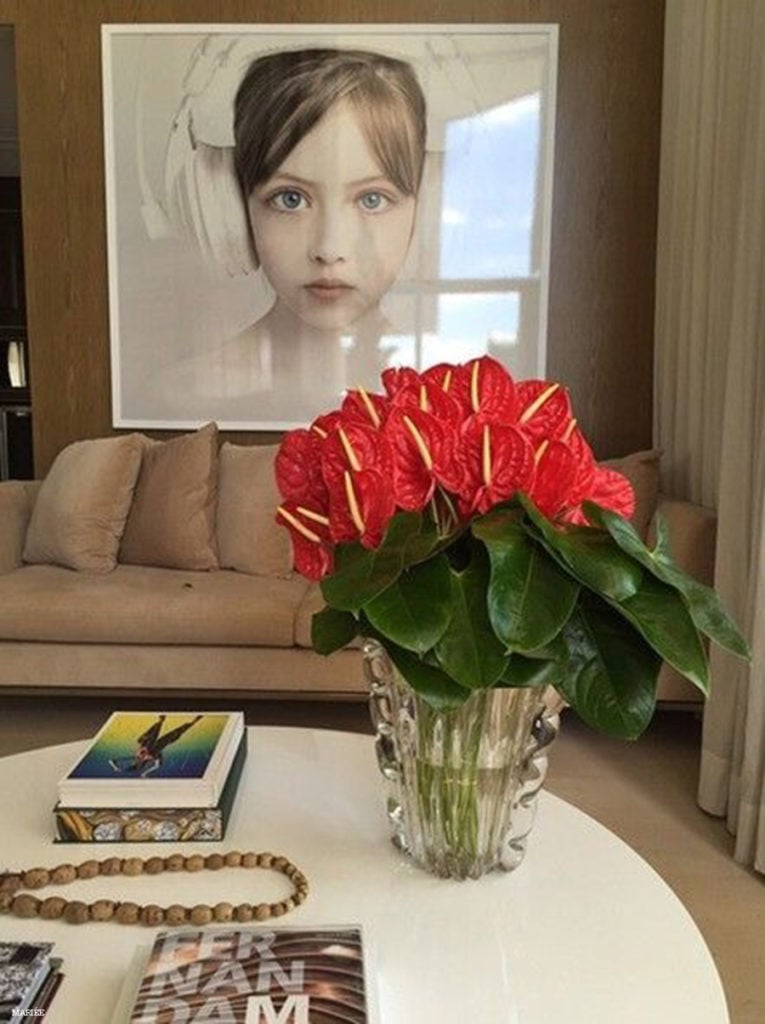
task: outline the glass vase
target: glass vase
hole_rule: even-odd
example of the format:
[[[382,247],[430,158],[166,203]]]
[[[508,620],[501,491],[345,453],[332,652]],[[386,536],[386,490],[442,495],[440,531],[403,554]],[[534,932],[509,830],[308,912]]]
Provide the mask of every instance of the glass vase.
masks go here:
[[[444,712],[436,711],[407,684],[378,642],[367,639],[363,647],[365,674],[370,687],[371,714],[376,731],[376,753],[386,789],[387,809],[393,843],[422,866],[438,876],[461,879],[477,878],[492,870],[513,870],[521,863],[535,815],[537,795],[547,773],[547,747],[558,734],[560,701],[556,697],[546,702],[542,691],[534,688],[497,688],[476,690],[459,709]]]

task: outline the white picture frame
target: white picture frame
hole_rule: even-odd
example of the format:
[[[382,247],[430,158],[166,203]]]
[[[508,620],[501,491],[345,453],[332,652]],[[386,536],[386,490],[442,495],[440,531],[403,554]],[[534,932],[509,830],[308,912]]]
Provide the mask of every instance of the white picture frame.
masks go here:
[[[122,428],[191,429],[214,419],[223,430],[279,431],[306,425],[317,415],[339,405],[346,387],[380,390],[379,372],[389,365],[411,365],[420,370],[441,361],[457,362],[490,352],[519,379],[545,376],[558,33],[556,25],[203,25],[111,24],[102,26],[103,96],[113,425]],[[214,213],[218,196],[240,187],[233,172],[227,185],[206,182],[205,161],[216,167],[234,160],[233,100],[245,70],[266,53],[315,49],[368,50],[409,64],[422,90],[428,117],[424,163],[409,243],[391,286],[376,299],[377,334],[364,334],[355,318],[331,335],[291,328],[288,333],[264,329],[285,297],[271,286],[263,265],[244,273],[244,256],[229,246],[221,258],[218,236],[229,228],[229,212]],[[378,276],[361,265],[345,292]],[[338,175],[351,164],[342,142],[337,155]],[[341,288],[321,290],[324,307],[333,305]],[[299,202],[314,213],[321,205],[310,196]]]

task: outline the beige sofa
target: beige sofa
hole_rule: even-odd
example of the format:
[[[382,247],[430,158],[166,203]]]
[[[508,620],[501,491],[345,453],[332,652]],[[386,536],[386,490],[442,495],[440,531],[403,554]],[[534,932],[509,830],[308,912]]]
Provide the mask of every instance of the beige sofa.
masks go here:
[[[7,482],[0,484],[0,687],[23,691],[162,691],[201,691],[222,695],[358,698],[366,695],[359,650],[344,650],[326,659],[310,650],[311,615],[323,605],[318,588],[290,572],[254,573],[228,568],[193,570],[118,562],[110,571],[83,571],[44,562],[29,565],[22,560],[30,547],[30,523],[40,491],[40,482]],[[658,504],[670,525],[678,561],[701,580],[711,583],[715,524],[713,513],[682,501],[660,498]],[[283,532],[272,526],[273,506],[268,500],[240,521],[242,530],[259,527],[259,546],[271,557],[275,545],[284,543]],[[648,524],[657,503],[654,474],[653,492],[638,477],[656,462],[655,453],[639,453],[626,468],[641,490],[639,513]],[[670,702],[699,699],[693,687],[665,666],[660,679],[659,698]],[[217,522],[221,560],[226,546],[222,531],[223,517],[218,507]],[[215,496],[219,506],[227,499],[226,476]]]

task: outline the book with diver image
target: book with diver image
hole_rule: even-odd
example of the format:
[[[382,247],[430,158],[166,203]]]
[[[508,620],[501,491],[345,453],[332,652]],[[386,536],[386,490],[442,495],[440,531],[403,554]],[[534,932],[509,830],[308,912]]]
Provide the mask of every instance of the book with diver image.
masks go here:
[[[220,1020],[235,1024],[366,1024],[378,1018],[368,995],[361,927],[352,925],[308,927],[252,928],[163,932],[156,936],[153,946],[138,951],[128,975],[111,1024],[196,1024]]]
[[[112,714],[94,737],[86,751],[58,783],[58,802],[61,807],[108,808],[216,807],[220,803],[225,784],[244,734],[243,712],[158,712],[120,711]]]

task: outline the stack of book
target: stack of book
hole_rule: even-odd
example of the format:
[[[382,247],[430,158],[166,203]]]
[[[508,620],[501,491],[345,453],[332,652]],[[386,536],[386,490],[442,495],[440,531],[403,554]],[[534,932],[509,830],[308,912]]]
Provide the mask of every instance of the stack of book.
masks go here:
[[[58,842],[219,841],[224,835],[246,756],[246,731],[242,712],[189,712],[114,712],[99,731],[86,751],[58,783],[58,799],[54,811]]]
[[[357,925],[308,928],[209,930],[159,933],[151,947],[137,950],[112,1018],[112,1024],[161,1024],[172,1021],[225,1021],[229,1024],[288,1024],[364,1024],[378,1019],[376,1007],[368,998],[361,929]]]
[[[0,942],[0,1024],[4,1024],[29,1017],[40,1017],[44,1015],[62,979],[60,959],[51,957],[53,942]]]

